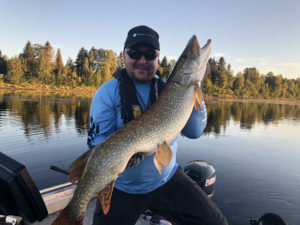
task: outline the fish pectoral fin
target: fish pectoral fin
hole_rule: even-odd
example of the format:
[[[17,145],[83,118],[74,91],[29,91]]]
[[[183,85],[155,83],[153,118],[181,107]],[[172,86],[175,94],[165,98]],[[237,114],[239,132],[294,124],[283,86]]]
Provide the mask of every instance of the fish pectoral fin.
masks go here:
[[[98,196],[101,203],[103,213],[106,215],[108,212],[110,208],[111,198],[114,186],[115,180],[114,180],[109,184],[104,189],[97,193],[97,197]]]
[[[132,106],[133,108],[134,119],[138,118],[142,113],[142,111],[139,105],[134,105]]]
[[[167,143],[165,141],[164,143],[158,146],[158,149],[154,157],[154,163],[156,167],[160,174],[162,173],[162,170],[164,166],[168,166],[171,160],[173,154],[171,149]]]
[[[91,149],[84,153],[71,164],[69,168],[70,173],[69,176],[70,181],[74,184],[76,184],[79,180],[80,179],[85,167],[87,160],[88,159],[91,152]]]
[[[202,96],[199,84],[197,83],[195,86],[196,97],[195,102],[194,108],[197,112],[201,112],[200,111],[203,107]]]

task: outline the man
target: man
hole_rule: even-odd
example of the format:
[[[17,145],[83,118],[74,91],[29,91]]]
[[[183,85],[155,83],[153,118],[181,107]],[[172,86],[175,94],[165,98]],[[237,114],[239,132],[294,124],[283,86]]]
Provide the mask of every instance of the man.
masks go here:
[[[190,179],[176,163],[177,138],[170,143],[173,154],[170,164],[164,168],[160,175],[153,162],[154,155],[148,156],[138,153],[131,158],[126,169],[116,180],[109,211],[107,215],[103,214],[99,201],[94,217],[94,224],[117,225],[134,225],[141,213],[148,209],[180,224],[194,225],[199,224],[227,224],[226,220],[220,211],[195,182]],[[124,125],[135,118],[136,109],[140,108],[143,113],[154,103],[161,92],[165,83],[157,74],[160,45],[158,32],[146,26],[137,26],[130,30],[126,39],[123,52],[124,56],[125,69],[123,69],[116,74],[116,78],[103,84],[96,93],[92,102],[90,113],[90,127],[88,143],[91,148],[109,136]],[[193,111],[186,125],[181,133],[189,138],[197,138],[201,136],[206,124],[206,111],[205,106],[200,113]]]

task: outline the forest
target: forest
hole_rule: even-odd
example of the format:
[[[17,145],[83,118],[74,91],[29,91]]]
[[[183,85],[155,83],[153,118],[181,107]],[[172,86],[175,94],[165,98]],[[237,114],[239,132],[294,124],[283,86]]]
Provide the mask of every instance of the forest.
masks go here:
[[[9,58],[0,51],[0,82],[4,84],[9,84],[23,86],[65,88],[92,87],[96,88],[105,82],[113,78],[113,74],[118,70],[124,67],[122,51],[118,54],[111,50],[92,47],[89,51],[83,47],[79,50],[75,62],[70,57],[64,65],[60,49],[59,48],[55,54],[54,49],[48,41],[44,45],[38,44],[32,44],[29,40],[25,46],[22,53],[17,56]],[[248,67],[236,74],[232,71],[231,64],[227,64],[224,57],[221,57],[217,61],[214,57],[209,60],[210,70],[202,82],[202,88],[205,96],[243,98],[274,99],[283,99],[300,100],[300,77],[296,79],[292,79],[284,78],[282,74],[275,75],[271,71],[266,74],[262,74],[254,67]],[[173,59],[169,60],[164,56],[159,62],[159,71],[161,76],[166,79],[174,66],[176,61]]]

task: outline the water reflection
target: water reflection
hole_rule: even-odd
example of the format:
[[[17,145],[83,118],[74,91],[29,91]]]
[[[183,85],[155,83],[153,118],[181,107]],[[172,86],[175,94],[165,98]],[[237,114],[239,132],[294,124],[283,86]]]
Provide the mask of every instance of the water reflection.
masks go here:
[[[189,161],[196,159],[208,160],[214,164],[217,169],[217,183],[215,190],[214,200],[233,225],[248,224],[249,218],[257,218],[267,211],[278,213],[288,220],[288,224],[295,224],[299,221],[300,197],[299,143],[300,105],[290,104],[276,104],[264,102],[241,102],[207,101],[207,108],[208,119],[204,137],[196,140],[179,137],[178,163],[183,166]],[[41,189],[67,182],[69,177],[48,169],[52,164],[66,169],[77,157],[87,150],[86,139],[89,123],[89,112],[92,96],[65,94],[53,94],[6,92],[0,92],[0,151],[25,165],[37,185]]]
[[[86,135],[88,129],[89,111],[91,100],[91,96],[81,96],[69,94],[57,94],[49,93],[45,94],[41,93],[5,92],[0,92],[0,127],[4,116],[4,112],[8,112],[10,115],[9,117],[16,122],[18,121],[22,127],[27,138],[28,138],[37,133],[43,133],[45,138],[48,138],[51,134],[53,127],[57,133],[59,133],[62,120],[62,116],[68,121],[75,119],[75,127],[77,132],[82,135]]]
[[[51,134],[52,127],[58,134],[60,131],[62,116],[68,121],[75,119],[75,128],[79,135],[86,135],[89,125],[89,112],[92,96],[81,96],[69,94],[55,94],[51,93],[45,94],[38,93],[6,92],[0,92],[0,127],[1,125],[1,117],[4,111],[10,112],[12,117],[20,117],[20,121],[24,130],[25,135],[29,138],[33,134],[42,132],[46,138]],[[249,102],[207,102],[207,125],[204,133],[208,134],[212,132],[219,134],[225,131],[229,121],[232,120],[240,124],[240,129],[251,129],[257,123],[263,123],[267,125],[270,123],[276,123],[280,120],[288,118],[298,120],[300,117],[300,106],[289,104],[276,104],[263,102],[259,103]]]
[[[221,131],[225,131],[229,121],[232,120],[240,124],[240,129],[251,129],[257,123],[262,123],[266,125],[270,123],[276,123],[280,120],[287,119],[293,119],[297,120],[300,119],[300,106],[291,104],[278,104],[262,102],[258,103],[250,102],[208,102],[207,107],[207,117],[208,119],[206,128],[204,132],[207,134],[213,132],[217,134],[221,134]]]

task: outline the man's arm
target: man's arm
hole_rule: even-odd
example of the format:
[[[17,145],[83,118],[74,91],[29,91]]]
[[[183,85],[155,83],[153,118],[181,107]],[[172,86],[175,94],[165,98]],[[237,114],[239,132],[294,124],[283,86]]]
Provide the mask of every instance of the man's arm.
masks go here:
[[[207,121],[207,117],[206,106],[204,100],[204,99],[202,96],[203,107],[198,114],[198,112],[197,112],[193,109],[192,113],[188,121],[183,129],[181,133],[185,136],[189,138],[194,139],[199,138],[202,134],[206,126]]]
[[[116,87],[117,83],[115,79],[106,83],[101,86],[96,93],[93,98],[90,110],[90,129],[88,133],[88,138],[87,142],[90,149],[102,141],[116,131],[117,127],[117,118],[116,103],[117,105],[116,96]]]

